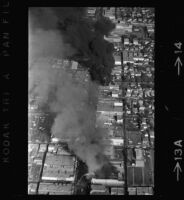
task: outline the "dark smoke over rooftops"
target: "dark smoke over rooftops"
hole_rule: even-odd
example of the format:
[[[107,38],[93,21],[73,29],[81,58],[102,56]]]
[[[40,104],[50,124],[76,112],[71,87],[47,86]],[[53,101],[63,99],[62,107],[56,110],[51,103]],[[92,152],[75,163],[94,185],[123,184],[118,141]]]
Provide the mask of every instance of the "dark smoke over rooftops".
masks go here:
[[[40,104],[47,105],[49,110],[54,117],[51,131],[53,135],[61,139],[69,139],[68,146],[81,160],[87,164],[89,171],[96,171],[103,167],[103,172],[106,176],[110,171],[110,165],[104,155],[105,146],[111,142],[107,140],[103,142],[107,135],[107,131],[102,126],[101,122],[96,123],[96,108],[98,97],[98,83],[105,84],[110,80],[111,70],[114,64],[112,53],[113,49],[113,45],[104,40],[103,36],[108,34],[114,26],[108,19],[103,18],[97,22],[86,18],[86,8],[30,8],[29,13],[29,95],[35,97],[39,97]],[[63,68],[53,68],[52,59],[61,59],[78,60],[84,68],[88,70],[91,76],[92,81],[85,83],[81,80],[75,80],[69,72]]]
[[[116,26],[107,18],[103,17],[97,21],[93,21],[85,17],[88,9],[80,7],[67,7],[57,8],[51,7],[53,8],[30,8],[30,15],[33,19],[33,29],[41,29],[46,31],[53,30],[57,30],[59,34],[61,34],[63,42],[66,47],[66,49],[70,48],[71,54],[70,54],[69,50],[65,56],[70,59],[76,60],[83,65],[83,67],[87,68],[90,73],[92,80],[96,81],[101,84],[108,84],[110,80],[111,75],[111,71],[113,67],[114,63],[114,59],[112,54],[113,50],[113,45],[105,40],[104,39],[104,35],[108,35]],[[67,43],[69,46],[68,48]]]

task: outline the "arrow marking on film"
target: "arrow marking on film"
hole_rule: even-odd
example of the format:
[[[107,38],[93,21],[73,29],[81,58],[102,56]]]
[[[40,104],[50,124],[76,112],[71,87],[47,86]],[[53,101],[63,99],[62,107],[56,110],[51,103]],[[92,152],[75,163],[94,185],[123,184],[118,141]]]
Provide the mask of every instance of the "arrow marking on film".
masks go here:
[[[178,67],[178,77],[180,74],[180,66],[182,66],[183,65],[180,59],[180,58],[179,56],[176,60],[176,61],[174,65]]]
[[[179,162],[177,162],[175,167],[173,171],[175,172],[176,170],[177,176],[177,181],[179,181],[179,173],[183,171],[182,170],[180,166]]]

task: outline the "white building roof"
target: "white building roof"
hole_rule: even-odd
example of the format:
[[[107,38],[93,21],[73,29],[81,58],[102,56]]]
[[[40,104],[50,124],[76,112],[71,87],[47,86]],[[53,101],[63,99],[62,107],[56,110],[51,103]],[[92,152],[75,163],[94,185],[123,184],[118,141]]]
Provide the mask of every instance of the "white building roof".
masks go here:
[[[124,41],[124,45],[130,44],[129,43],[129,38],[125,38]]]
[[[121,102],[114,102],[114,106],[123,106],[123,103]]]
[[[138,45],[138,40],[134,38],[133,40],[133,44],[136,45]]]
[[[114,93],[114,95],[112,92],[112,97],[118,98],[119,96],[119,95]]]
[[[78,62],[73,61],[72,63],[72,67],[70,68],[74,69],[77,69],[78,65]]]
[[[124,142],[124,140],[119,138],[113,138],[109,140],[111,141],[113,146],[122,146]]]

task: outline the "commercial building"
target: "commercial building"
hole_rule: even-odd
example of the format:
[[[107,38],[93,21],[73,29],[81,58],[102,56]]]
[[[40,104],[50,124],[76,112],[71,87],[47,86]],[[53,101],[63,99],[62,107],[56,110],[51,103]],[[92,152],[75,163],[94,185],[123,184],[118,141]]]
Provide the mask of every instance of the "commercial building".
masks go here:
[[[38,194],[42,194],[57,195],[72,195],[73,191],[73,187],[72,184],[68,183],[40,183],[38,191]]]

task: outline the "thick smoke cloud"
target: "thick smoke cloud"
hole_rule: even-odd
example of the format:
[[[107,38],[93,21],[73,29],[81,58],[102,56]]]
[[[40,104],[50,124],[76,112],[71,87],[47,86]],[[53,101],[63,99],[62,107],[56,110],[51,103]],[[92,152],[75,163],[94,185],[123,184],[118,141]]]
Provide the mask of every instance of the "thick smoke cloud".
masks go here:
[[[111,79],[111,72],[114,63],[114,59],[112,54],[113,50],[113,45],[105,40],[104,39],[104,35],[108,35],[116,26],[107,18],[103,17],[97,21],[93,21],[87,18],[86,17],[86,8],[74,7],[64,7],[62,8],[31,8],[30,13],[31,16],[35,16],[33,18],[34,29],[42,28],[42,30],[56,30],[60,32],[65,43],[70,45],[75,52],[67,55],[67,57],[80,62],[85,67],[89,70],[92,79],[102,84],[108,84]]]
[[[83,160],[87,165],[90,171],[98,170],[108,163],[103,154],[105,145],[104,139],[106,135],[105,131],[101,126],[96,124],[96,109],[98,93],[98,86],[96,82],[105,83],[110,76],[111,70],[113,65],[112,52],[112,47],[108,42],[103,39],[103,34],[107,34],[112,28],[100,28],[98,23],[103,22],[92,22],[88,23],[88,19],[85,18],[86,8],[31,8],[29,14],[29,95],[34,97],[39,95],[41,104],[48,104],[51,113],[55,114],[54,122],[51,130],[52,134],[61,139],[68,139],[69,148],[75,152],[77,156]],[[81,65],[90,72],[92,81],[93,79],[95,82],[90,81],[85,84],[80,80],[76,80],[64,68],[53,69],[53,58],[77,60],[80,56]]]

